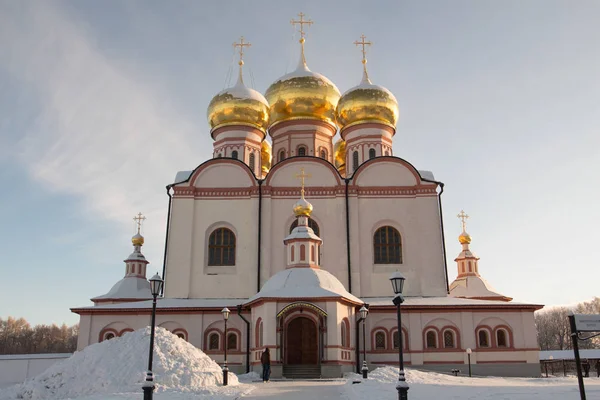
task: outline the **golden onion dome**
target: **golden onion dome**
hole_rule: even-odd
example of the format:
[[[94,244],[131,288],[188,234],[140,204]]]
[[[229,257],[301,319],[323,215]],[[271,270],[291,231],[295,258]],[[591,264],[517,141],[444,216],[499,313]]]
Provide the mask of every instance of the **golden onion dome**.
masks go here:
[[[237,83],[232,87],[219,92],[211,101],[208,107],[207,116],[211,131],[224,126],[233,126],[237,125],[248,126],[256,128],[265,133],[269,122],[269,108],[268,103],[263,95],[254,89],[249,88],[244,85],[240,68],[240,73]]]
[[[262,171],[264,174],[268,173],[271,167],[272,161],[272,149],[271,145],[267,140],[263,140],[261,144],[261,167]]]
[[[295,203],[293,207],[293,212],[296,217],[301,216],[310,216],[312,212],[313,208],[312,204],[309,202],[303,197]]]
[[[368,77],[365,69],[363,79],[361,83],[345,92],[341,97],[337,106],[336,112],[337,120],[340,130],[357,124],[370,122],[379,123],[389,126],[395,129],[399,115],[399,110],[398,103],[394,95],[387,89],[381,86],[372,84]]]
[[[460,244],[470,244],[471,242],[471,236],[467,233],[463,231],[459,236],[459,240]]]
[[[141,234],[137,233],[131,239],[133,245],[136,246],[142,246],[144,243],[144,238]]]
[[[280,78],[267,89],[266,96],[270,109],[270,127],[284,121],[303,119],[324,121],[336,129],[336,107],[340,98],[340,93],[338,89],[329,79],[322,75],[311,71],[307,66],[302,53],[298,69]]]
[[[346,152],[346,141],[340,138],[335,142],[333,151],[334,153],[334,162],[335,166],[338,170],[345,166]]]

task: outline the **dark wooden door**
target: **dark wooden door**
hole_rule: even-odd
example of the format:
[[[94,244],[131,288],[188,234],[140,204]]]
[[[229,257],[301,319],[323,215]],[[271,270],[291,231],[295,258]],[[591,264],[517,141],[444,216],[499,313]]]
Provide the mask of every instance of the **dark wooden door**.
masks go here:
[[[286,337],[287,337],[287,364],[318,364],[318,344],[317,327],[314,321],[305,317],[300,317],[291,321],[288,325]]]

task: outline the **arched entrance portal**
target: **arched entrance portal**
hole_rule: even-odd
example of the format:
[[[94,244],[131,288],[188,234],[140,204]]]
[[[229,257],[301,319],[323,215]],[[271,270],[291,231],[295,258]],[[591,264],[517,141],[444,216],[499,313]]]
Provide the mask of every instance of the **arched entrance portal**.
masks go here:
[[[287,357],[286,364],[291,365],[318,365],[319,356],[319,344],[317,326],[315,322],[310,318],[306,317],[296,317],[287,325],[286,342],[286,349],[285,353]]]

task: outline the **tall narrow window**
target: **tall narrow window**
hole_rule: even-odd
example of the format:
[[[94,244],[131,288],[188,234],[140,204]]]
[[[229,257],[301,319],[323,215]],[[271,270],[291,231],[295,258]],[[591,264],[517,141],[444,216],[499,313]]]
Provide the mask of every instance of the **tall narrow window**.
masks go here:
[[[208,265],[214,266],[235,265],[236,238],[232,231],[226,228],[219,228],[212,232],[209,238],[209,258]]]
[[[389,151],[386,151],[385,154],[385,156],[389,156]]]
[[[298,155],[299,156],[306,156],[306,147],[302,146],[298,148],[297,156]]]
[[[217,333],[213,333],[209,335],[209,345],[208,349],[211,350],[219,350],[219,336]]]
[[[447,348],[453,348],[455,347],[454,342],[454,332],[451,331],[451,330],[448,330],[444,331],[444,347]]]
[[[400,346],[399,341],[399,337],[398,332],[397,330],[393,332],[393,347],[394,349],[398,349]]]
[[[508,347],[507,335],[505,330],[501,329],[499,329],[496,334],[497,338],[497,346],[500,347]]]
[[[311,218],[309,216],[308,221],[308,225],[313,231],[315,235],[320,236],[320,232],[318,224]],[[290,234],[298,225],[298,221],[297,219],[291,224],[290,229]]]
[[[479,347],[489,347],[489,336],[487,330],[481,329],[478,333]]]
[[[373,241],[374,247],[374,264],[402,264],[402,247],[400,233],[394,228],[389,226],[385,226],[378,229],[375,233]]]
[[[385,337],[385,333],[380,331],[375,334],[375,348],[378,350],[383,350],[386,348]]]
[[[232,150],[232,154],[231,157],[235,159],[238,159],[238,151],[234,150],[233,152]]]
[[[348,345],[346,341],[346,334],[347,330],[345,321],[342,321],[341,328],[341,346],[343,347],[347,347]]]
[[[428,331],[426,335],[426,344],[427,348],[437,348],[437,343],[436,332],[432,331]]]
[[[376,153],[375,149],[371,148],[373,149],[369,149],[369,159],[372,159],[376,157]]]
[[[321,150],[320,153],[320,158],[325,159],[327,159],[327,154],[325,150]]]
[[[227,349],[230,350],[237,350],[237,334],[233,333],[228,333],[227,338]]]
[[[358,169],[359,163],[359,156],[357,151],[354,151],[353,154],[353,171],[355,171]]]
[[[258,331],[259,337],[259,347],[262,347],[263,345],[263,322],[261,321],[259,325],[259,333]]]
[[[253,151],[249,156],[249,166],[253,173],[255,173],[255,155]]]
[[[278,162],[280,162],[284,160],[285,160],[285,151],[283,150],[281,150],[278,155]]]

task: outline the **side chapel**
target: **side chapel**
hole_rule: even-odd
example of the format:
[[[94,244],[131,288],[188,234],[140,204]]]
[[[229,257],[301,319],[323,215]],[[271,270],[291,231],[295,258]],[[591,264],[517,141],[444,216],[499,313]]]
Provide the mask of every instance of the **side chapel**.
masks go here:
[[[372,83],[367,72],[364,35],[355,44],[362,46],[363,77],[359,84],[342,94],[331,80],[309,69],[304,54],[306,24],[312,24],[299,14],[301,56],[296,70],[276,80],[263,95],[244,84],[242,71],[244,50],[251,45],[243,40],[235,44],[240,54],[238,83],[214,96],[208,108],[208,119],[214,144],[213,157],[190,171],[179,172],[168,187],[169,201],[164,270],[164,296],[158,300],[157,323],[202,350],[221,364],[227,347],[229,369],[235,372],[260,371],[260,355],[265,348],[271,348],[272,377],[339,377],[345,372],[357,370],[363,361],[363,338],[357,322],[359,309],[364,305],[369,311],[366,321],[366,361],[369,367],[397,364],[398,347],[402,345],[407,366],[436,370],[465,369],[468,347],[475,374],[539,376],[538,349],[533,313],[542,305],[518,303],[494,290],[480,275],[479,260],[470,250],[471,238],[465,228],[466,214],[460,213],[464,228],[458,239],[463,249],[455,260],[459,277],[449,283],[442,226],[441,196],[444,186],[430,171],[419,170],[408,161],[392,154],[399,112],[397,100],[388,89]],[[139,214],[137,234],[132,238],[133,252],[125,260],[125,275],[108,293],[91,299],[95,305],[71,309],[81,317],[78,349],[149,325],[152,306],[140,225],[143,217]],[[406,278],[402,329],[398,332],[389,275],[399,270]],[[232,310],[226,333],[221,311],[225,306]]]

